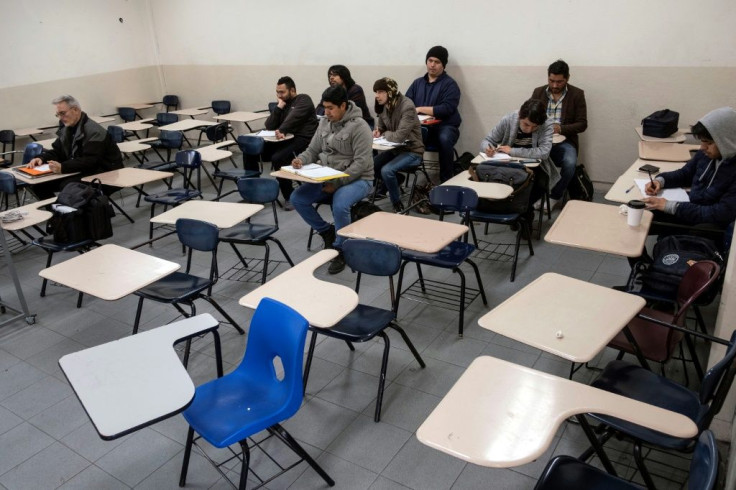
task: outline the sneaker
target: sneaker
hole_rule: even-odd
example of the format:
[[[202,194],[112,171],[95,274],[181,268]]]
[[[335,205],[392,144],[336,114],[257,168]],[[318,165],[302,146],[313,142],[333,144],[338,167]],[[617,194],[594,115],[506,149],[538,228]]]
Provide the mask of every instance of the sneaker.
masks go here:
[[[283,206],[284,211],[290,211],[294,210],[294,207],[290,201],[291,200],[285,200]]]
[[[537,211],[541,209],[543,201],[543,199],[540,199],[534,203],[533,208],[533,209]]]
[[[336,233],[334,225],[330,225],[330,227],[325,231],[319,233],[322,238],[324,242],[324,248],[329,249],[333,248],[333,244],[336,238]]]
[[[344,270],[346,265],[344,257],[341,251],[338,256],[331,260],[328,270],[328,273],[332,275],[340,273]]]
[[[405,209],[402,202],[400,201],[399,201],[395,203],[392,203],[393,208],[396,213],[401,213]]]

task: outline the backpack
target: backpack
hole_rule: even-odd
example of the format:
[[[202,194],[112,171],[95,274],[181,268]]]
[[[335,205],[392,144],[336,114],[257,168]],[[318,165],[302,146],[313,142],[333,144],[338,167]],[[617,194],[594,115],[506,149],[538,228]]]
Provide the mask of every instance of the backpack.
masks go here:
[[[666,138],[678,131],[679,113],[668,109],[664,109],[653,113],[646,117],[642,121],[642,134],[646,136],[661,138]]]
[[[429,200],[429,192],[436,186],[431,182],[427,182],[422,184],[416,185],[410,206],[413,211],[414,209],[417,213],[427,215],[432,213]]]
[[[102,191],[99,179],[95,179],[91,184],[80,182],[71,182],[64,186],[57,198],[57,202],[52,205],[53,214],[47,223],[47,233],[52,234],[55,242],[63,244],[74,243],[86,240],[97,240],[112,237],[113,231],[111,221],[115,214],[109,199]]]
[[[571,200],[593,201],[594,188],[593,184],[586,171],[584,165],[578,164],[575,169],[575,173],[569,184],[567,190]]]
[[[465,152],[459,156],[455,162],[453,162],[453,170],[454,176],[466,170],[468,170],[471,165],[472,161],[475,157],[475,155],[469,152]]]
[[[479,199],[477,210],[484,213],[501,214],[525,213],[528,208],[534,181],[534,172],[522,164],[514,163],[494,163],[486,162],[477,166],[474,172],[480,182],[492,182],[509,185],[513,188],[513,192],[505,199],[499,200]]]
[[[367,201],[360,201],[352,206],[351,211],[351,222],[355,222],[372,214],[382,210],[374,204]]]

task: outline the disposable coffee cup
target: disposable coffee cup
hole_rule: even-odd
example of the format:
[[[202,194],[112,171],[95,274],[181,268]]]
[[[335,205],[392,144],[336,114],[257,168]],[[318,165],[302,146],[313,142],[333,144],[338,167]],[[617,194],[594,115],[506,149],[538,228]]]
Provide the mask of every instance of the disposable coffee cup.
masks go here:
[[[640,225],[644,209],[645,209],[646,205],[643,201],[637,200],[632,200],[627,203],[628,210],[627,211],[627,222],[629,226],[636,227]]]

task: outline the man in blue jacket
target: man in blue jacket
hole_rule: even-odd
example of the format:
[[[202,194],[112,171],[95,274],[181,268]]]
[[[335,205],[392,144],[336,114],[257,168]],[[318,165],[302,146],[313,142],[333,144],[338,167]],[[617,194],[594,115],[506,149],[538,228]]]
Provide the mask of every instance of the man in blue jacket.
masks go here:
[[[440,121],[438,124],[429,126],[429,138],[426,144],[438,147],[441,183],[453,177],[454,147],[459,137],[459,127],[461,123],[461,119],[458,109],[461,93],[456,81],[445,72],[445,68],[448,61],[448,50],[441,46],[434,46],[427,52],[426,61],[427,73],[414,81],[406,92],[406,96],[414,102],[417,113],[431,116]]]

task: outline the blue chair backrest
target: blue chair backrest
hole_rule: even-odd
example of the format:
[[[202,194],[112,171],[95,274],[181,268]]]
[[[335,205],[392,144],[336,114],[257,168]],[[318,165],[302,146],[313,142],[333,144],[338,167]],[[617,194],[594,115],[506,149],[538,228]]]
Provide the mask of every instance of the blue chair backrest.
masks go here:
[[[257,381],[259,387],[264,389],[262,397],[273,402],[274,410],[278,410],[278,421],[284,420],[297,412],[303,400],[302,375],[302,366],[308,321],[293,309],[279,302],[269,298],[263,298],[259,304],[251,321],[248,335],[246,352],[240,365],[236,368],[235,372],[242,375],[243,382]],[[276,358],[280,359],[283,370],[283,376],[279,375],[274,364]]]
[[[10,144],[14,144],[16,135],[15,134],[13,130],[0,130],[0,141],[3,145]]]
[[[185,246],[203,252],[210,252],[217,248],[219,240],[219,229],[214,225],[204,221],[181,218],[176,220],[176,232],[181,243]]]
[[[712,490],[715,486],[718,474],[719,457],[715,437],[711,431],[707,430],[702,432],[698,440],[691,463],[688,484],[688,490]]]
[[[166,112],[162,113],[157,113],[156,119],[159,125],[163,125],[175,123],[179,120],[178,115]]]
[[[733,366],[736,355],[736,330],[734,330],[731,336],[729,345],[723,358],[711,367],[705,374],[700,387],[700,400],[701,404],[706,404],[713,400],[716,395],[716,391],[728,391],[733,380]],[[710,418],[715,415],[714,411],[720,410],[720,406],[711,406],[710,409],[711,414]],[[708,419],[707,423],[711,422]]]
[[[350,239],[343,242],[342,248],[346,264],[352,269],[358,272],[376,276],[392,276],[398,272],[401,264],[401,250],[397,245],[374,240],[358,239]]]
[[[476,192],[472,189],[460,186],[443,186],[434,187],[430,192],[429,199],[432,204],[446,211],[452,210],[453,211],[466,212],[475,209],[478,203],[478,197]]]
[[[114,143],[120,143],[124,141],[124,131],[121,127],[113,125],[107,128],[107,132]]]
[[[191,168],[196,168],[200,167],[202,162],[200,153],[195,150],[186,150],[177,152],[175,159],[175,162],[178,167]]]
[[[230,101],[226,100],[213,100],[211,103],[212,111],[219,115],[225,114],[231,112],[231,105]]]
[[[43,146],[39,143],[30,143],[26,145],[24,151],[22,164],[26,164],[30,162],[34,158],[40,156],[43,151]]]
[[[136,117],[136,113],[135,109],[128,107],[119,107],[118,112],[119,116],[126,122],[130,122],[134,121]]]
[[[275,201],[278,197],[279,189],[279,185],[277,181],[273,179],[261,178],[242,178],[237,181],[237,188],[243,200],[248,203],[263,204],[269,203]]]
[[[268,105],[268,110],[271,114],[275,110],[278,105],[278,103],[276,102],[269,102]]]
[[[164,148],[176,149],[180,149],[183,144],[183,133],[180,131],[174,131],[162,130],[158,137],[161,144]]]
[[[248,155],[259,155],[262,153],[264,145],[264,139],[256,136],[242,135],[237,137],[237,142],[239,147],[242,153]]]
[[[0,194],[14,194],[16,191],[16,181],[14,176],[7,172],[0,172]]]
[[[169,106],[178,107],[179,103],[179,99],[178,96],[174,95],[165,95],[162,100],[162,103],[167,107],[167,111]]]

